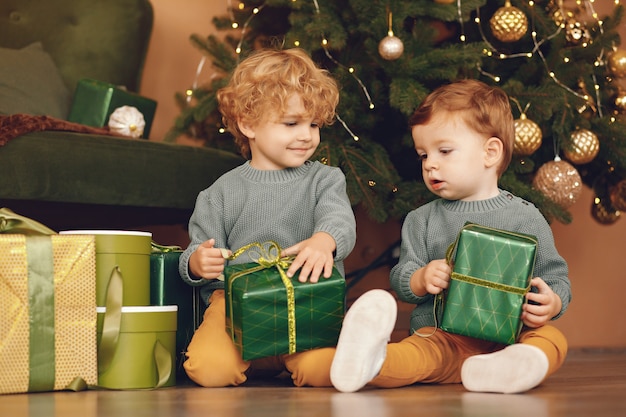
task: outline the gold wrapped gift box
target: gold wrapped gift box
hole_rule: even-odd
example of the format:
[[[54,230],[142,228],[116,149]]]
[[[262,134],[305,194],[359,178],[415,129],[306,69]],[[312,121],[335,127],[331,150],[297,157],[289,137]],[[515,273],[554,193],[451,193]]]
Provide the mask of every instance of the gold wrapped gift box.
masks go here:
[[[14,393],[86,388],[97,383],[96,309],[96,287],[95,242],[93,236],[28,236],[20,234],[0,234],[0,393]]]

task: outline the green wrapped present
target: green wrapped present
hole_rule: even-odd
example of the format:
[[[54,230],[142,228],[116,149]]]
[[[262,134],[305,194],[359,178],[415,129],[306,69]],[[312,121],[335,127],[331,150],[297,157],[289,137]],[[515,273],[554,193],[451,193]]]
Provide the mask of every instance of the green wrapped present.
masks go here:
[[[468,223],[461,230],[456,241],[449,254],[449,258],[453,260],[453,270],[449,287],[444,296],[443,314],[440,328],[449,332],[506,344],[514,344],[523,326],[520,318],[526,294],[529,290],[536,257],[537,242],[535,237]]]
[[[186,358],[185,354],[188,345],[195,331],[201,323],[206,305],[201,301],[199,287],[191,287],[181,279],[179,272],[179,259],[182,252],[182,248],[171,246],[162,246],[153,242],[150,258],[150,295],[151,305],[157,306],[178,305],[178,311],[176,341],[176,368],[177,376],[185,378],[186,374],[182,365]]]
[[[322,278],[316,283],[298,281],[296,276],[290,280],[286,275],[290,260],[286,258],[280,258],[280,249],[276,243],[268,242],[263,245],[257,243],[246,246],[244,250],[253,258],[254,262],[228,266],[224,272],[225,279],[227,327],[244,360],[287,354],[336,345],[345,311],[345,279],[335,268],[330,279]],[[244,251],[239,251],[232,256],[237,256]]]
[[[68,120],[73,122],[95,127],[104,127],[108,126],[109,118],[112,113],[117,109],[123,106],[128,106],[135,107],[143,116],[145,123],[141,137],[148,138],[156,109],[157,102],[153,100],[128,91],[112,84],[96,80],[88,79],[83,79],[78,82],[73,99]]]

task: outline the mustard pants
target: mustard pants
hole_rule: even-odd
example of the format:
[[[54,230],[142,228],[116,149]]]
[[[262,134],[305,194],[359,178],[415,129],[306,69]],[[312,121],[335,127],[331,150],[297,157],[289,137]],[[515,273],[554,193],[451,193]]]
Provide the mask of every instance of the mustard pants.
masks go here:
[[[427,338],[414,334],[397,343],[392,343],[387,346],[387,353],[385,361],[377,377],[372,380],[368,385],[389,388],[406,386],[417,382],[428,383],[461,383],[461,367],[466,358],[476,355],[494,352],[503,349],[505,345],[445,332],[431,327],[420,329],[419,334],[433,334]],[[548,324],[537,329],[523,329],[517,342],[535,346],[542,350],[547,356],[549,363],[549,369],[546,377],[552,374],[561,367],[566,357],[568,348],[566,337],[556,328]]]
[[[211,297],[209,305],[205,312],[203,321],[193,336],[186,353],[187,359],[183,365],[186,372],[191,380],[202,386],[213,387],[238,386],[245,382],[249,377],[260,376],[277,375],[284,371],[291,374],[294,385],[299,386],[331,386],[330,375],[330,368],[334,354],[335,348],[323,348],[287,355],[244,361],[226,330],[225,303],[224,290],[215,290]]]
[[[295,386],[331,387],[330,370],[335,348],[325,348],[276,357],[263,358],[251,361],[244,361],[226,330],[224,290],[216,290],[212,295],[202,323],[196,331],[188,347],[187,356],[184,367],[191,380],[202,386],[211,387],[237,386],[242,384],[250,377],[257,375],[277,375],[284,371],[290,373]],[[378,376],[367,385],[387,388],[407,386],[417,382],[428,383],[460,383],[461,367],[464,360],[470,356],[492,352],[502,349],[504,345],[449,333],[431,328],[420,329],[420,334],[432,334],[429,338],[414,334],[397,343],[388,343],[386,359]],[[549,362],[548,376],[555,372],[563,363],[567,354],[567,341],[561,332],[553,326],[547,325],[537,329],[523,329],[518,343],[525,343],[538,347],[547,355]]]

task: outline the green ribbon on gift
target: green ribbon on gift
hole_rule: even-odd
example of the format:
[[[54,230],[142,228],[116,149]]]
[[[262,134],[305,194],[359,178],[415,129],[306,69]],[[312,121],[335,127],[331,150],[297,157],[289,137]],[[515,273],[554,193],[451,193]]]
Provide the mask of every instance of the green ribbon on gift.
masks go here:
[[[54,274],[52,254],[52,244],[50,236],[26,236],[26,246],[28,277],[29,318],[29,392],[44,391],[50,391],[54,389],[55,373],[55,323]]]
[[[108,369],[114,358],[119,338],[121,328],[121,324],[123,299],[123,280],[121,272],[118,266],[115,266],[111,273],[106,292],[105,305],[106,310],[104,315],[101,340],[98,349],[98,372],[103,373]]]
[[[246,252],[252,261],[259,264],[259,266],[232,274],[228,280],[229,292],[232,293],[232,284],[236,279],[267,268],[276,267],[285,288],[287,296],[288,328],[288,352],[291,354],[296,352],[296,329],[295,306],[295,296],[293,284],[285,272],[293,260],[293,257],[281,257],[281,248],[275,241],[268,241],[263,244],[256,242],[246,245],[235,252],[226,259],[233,260]],[[234,341],[234,326],[231,326],[231,336]],[[230,308],[230,316],[233,317],[232,302]]]
[[[5,207],[0,209],[0,233],[22,234],[27,235],[54,235],[56,232],[42,224],[34,220],[17,214]]]
[[[154,253],[168,253],[173,252],[182,251],[182,248],[180,246],[172,245],[169,246],[165,245],[161,245],[153,241],[151,241],[151,252]]]

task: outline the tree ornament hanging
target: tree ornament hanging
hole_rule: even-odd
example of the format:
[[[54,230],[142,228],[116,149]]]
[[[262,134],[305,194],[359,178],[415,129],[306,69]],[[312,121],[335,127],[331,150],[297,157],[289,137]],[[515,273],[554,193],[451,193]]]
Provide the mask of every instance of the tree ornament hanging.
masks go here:
[[[386,60],[396,60],[402,55],[404,51],[404,47],[403,42],[399,38],[394,35],[392,28],[392,13],[388,11],[388,35],[379,42],[378,51],[382,58]]]
[[[526,16],[519,8],[512,6],[510,1],[507,0],[504,6],[498,9],[490,19],[490,25],[493,35],[499,40],[503,42],[514,42],[520,40],[526,33],[528,29],[528,21]]]
[[[533,187],[543,193],[544,195],[563,208],[566,209],[575,203],[579,197],[582,191],[582,180],[576,168],[567,162],[557,156],[554,160],[546,163],[539,168],[533,180]]]
[[[600,143],[596,134],[587,129],[579,129],[571,133],[570,138],[569,146],[565,146],[563,150],[564,156],[573,163],[579,165],[591,162],[597,155],[599,151]]]
[[[626,211],[626,179],[623,179],[610,189],[610,193],[609,194],[611,203],[614,208],[621,211]]]
[[[572,17],[566,20],[565,25],[565,30],[566,40],[570,46],[579,46],[589,42],[591,39],[591,35],[584,22],[581,22]]]
[[[145,120],[143,115],[136,107],[130,106],[122,106],[115,109],[113,113],[109,117],[108,128],[109,126],[110,131],[120,135],[134,138],[138,138],[142,136],[145,126]]]
[[[514,121],[515,129],[514,154],[522,156],[527,156],[533,154],[538,149],[539,149],[542,143],[542,132],[540,127],[533,121],[527,118],[526,113],[521,113],[520,118]]]
[[[558,1],[551,0],[546,7],[546,10],[548,14],[552,19],[557,27],[563,26],[561,25],[565,23],[566,18],[573,16],[573,14],[569,11],[565,11],[562,6],[562,1],[556,2]]]
[[[608,60],[607,64],[610,72],[613,76],[617,78],[621,78],[626,77],[626,50],[620,49],[616,49],[608,55]]]
[[[591,210],[591,214],[594,219],[601,224],[606,225],[610,225],[615,223],[621,216],[621,212],[613,207],[610,202],[597,196],[592,203]]]

